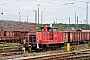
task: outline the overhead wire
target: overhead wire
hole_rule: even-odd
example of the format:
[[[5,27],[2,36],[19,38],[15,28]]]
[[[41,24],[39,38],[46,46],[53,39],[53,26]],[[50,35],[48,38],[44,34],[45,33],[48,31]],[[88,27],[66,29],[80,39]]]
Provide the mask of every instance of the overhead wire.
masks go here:
[[[41,1],[33,0],[34,1],[38,2],[49,3],[54,4],[63,5],[66,6],[64,5],[66,4],[62,4],[55,2],[47,1],[49,2],[45,1]],[[75,6],[73,7],[80,8],[85,9],[85,8]],[[72,5],[66,5],[67,6],[68,6],[72,7]],[[31,1],[32,1],[32,0],[31,0]]]
[[[34,1],[38,2],[49,3],[54,4],[65,5],[63,4],[62,4],[55,2],[54,3],[50,1],[43,1],[33,0]],[[31,0],[29,0],[31,1],[33,1]]]
[[[0,4],[3,5],[4,5],[12,3],[19,1],[21,0],[16,0],[14,1],[9,2],[5,3]]]
[[[56,4],[60,5],[64,5],[66,4],[62,4],[55,2],[47,1],[43,1],[33,0],[29,0],[32,1],[40,2],[47,3]],[[16,1],[6,2],[8,3],[3,3],[1,4],[2,6],[5,5],[12,3],[19,1],[21,0],[14,0]],[[81,8],[84,9],[86,8],[78,7],[74,6],[77,8]],[[65,5],[68,6],[72,7],[72,5]]]
[[[83,3],[81,2],[86,3],[90,1],[88,1],[76,1],[73,3]]]

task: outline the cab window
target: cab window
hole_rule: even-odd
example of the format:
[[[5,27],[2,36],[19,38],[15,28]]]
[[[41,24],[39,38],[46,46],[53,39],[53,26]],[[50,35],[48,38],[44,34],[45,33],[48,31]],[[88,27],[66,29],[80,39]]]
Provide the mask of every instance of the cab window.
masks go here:
[[[52,32],[52,29],[49,29],[49,32]]]
[[[54,32],[58,32],[58,29],[53,29]]]

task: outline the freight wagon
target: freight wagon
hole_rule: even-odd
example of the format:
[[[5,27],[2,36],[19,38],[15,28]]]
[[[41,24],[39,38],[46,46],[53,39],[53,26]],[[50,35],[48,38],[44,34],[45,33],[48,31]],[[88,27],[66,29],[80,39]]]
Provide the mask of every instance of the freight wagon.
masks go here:
[[[90,30],[77,30],[75,31],[65,31],[61,32],[63,33],[63,39],[64,43],[70,42],[72,44],[77,43],[75,44],[81,43],[85,43],[89,41],[90,41]]]
[[[6,42],[4,41],[9,42],[17,42],[17,41],[21,42],[25,37],[25,35],[31,31],[35,31],[36,29],[36,24],[34,23],[23,22],[17,21],[12,21],[4,20],[0,20],[0,42]]]

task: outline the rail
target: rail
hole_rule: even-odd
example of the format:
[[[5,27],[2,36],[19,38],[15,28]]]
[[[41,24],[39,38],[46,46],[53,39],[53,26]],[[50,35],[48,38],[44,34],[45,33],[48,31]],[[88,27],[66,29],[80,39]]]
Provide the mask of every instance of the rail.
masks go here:
[[[22,58],[20,58],[20,60],[52,60],[53,59],[53,60],[58,60],[59,59],[59,60],[62,60],[63,59],[63,60],[67,60],[67,59],[78,59],[78,58],[83,58],[84,57],[84,58],[90,57],[90,50],[85,50],[85,51],[83,50],[76,52],[73,51],[73,52],[57,53],[58,54],[42,55],[42,56],[36,56],[36,57],[22,57]],[[73,52],[74,52],[74,53]],[[75,54],[74,54],[75,53]]]

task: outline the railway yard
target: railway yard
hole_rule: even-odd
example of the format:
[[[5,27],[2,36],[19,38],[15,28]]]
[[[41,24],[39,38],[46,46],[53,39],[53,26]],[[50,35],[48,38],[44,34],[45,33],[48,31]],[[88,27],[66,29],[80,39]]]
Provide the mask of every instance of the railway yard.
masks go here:
[[[47,25],[41,26],[40,29],[41,29],[40,31],[36,30],[36,25],[35,23],[19,22],[13,21],[9,21],[1,20],[0,23],[0,60],[75,60],[80,59],[78,60],[86,59],[90,59],[90,31],[88,30],[79,30],[69,31],[71,30],[67,31],[60,31],[58,27],[51,27]],[[8,24],[8,28],[7,26]]]

